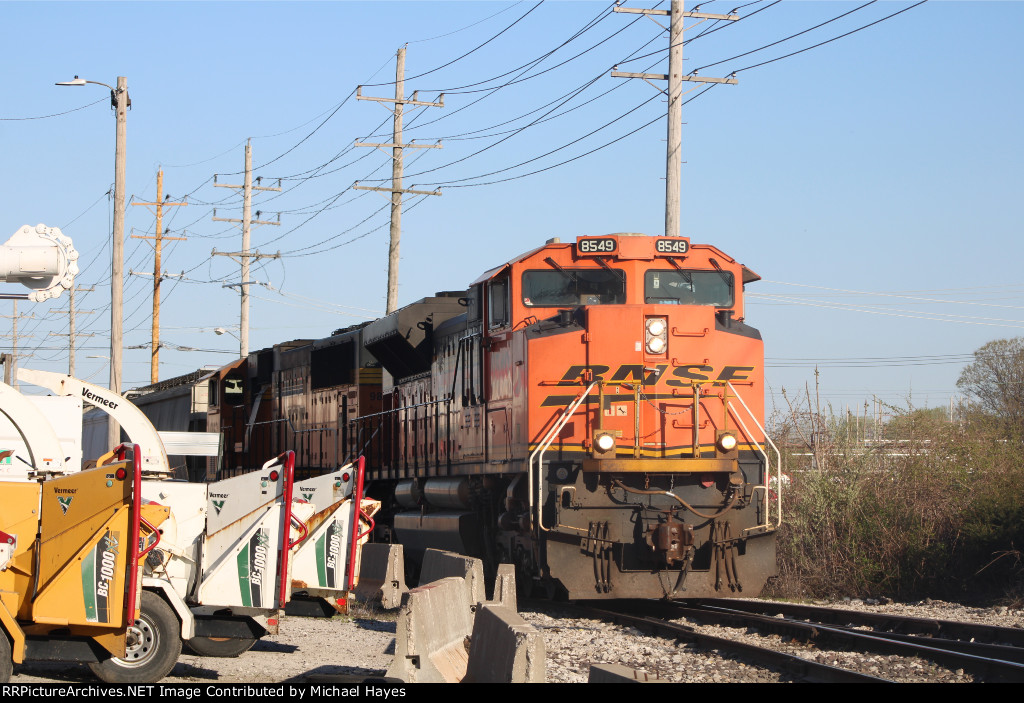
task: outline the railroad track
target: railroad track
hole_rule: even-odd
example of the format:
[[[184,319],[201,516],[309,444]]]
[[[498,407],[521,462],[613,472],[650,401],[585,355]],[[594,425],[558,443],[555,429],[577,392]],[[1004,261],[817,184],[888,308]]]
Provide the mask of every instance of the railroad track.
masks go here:
[[[618,601],[591,607],[576,605],[571,607],[579,616],[608,620],[662,637],[673,638],[695,646],[741,656],[759,665],[782,670],[800,680],[812,682],[884,682],[890,679],[819,662],[809,658],[825,650],[842,650],[921,659],[952,670],[962,669],[978,681],[999,682],[1024,682],[1024,631],[977,624],[756,601],[702,600],[683,604],[652,601]],[[801,642],[804,652],[781,652],[777,640],[763,646],[703,632],[699,628],[684,622],[672,622],[681,619],[702,624],[744,629],[760,636],[778,635],[793,644]]]

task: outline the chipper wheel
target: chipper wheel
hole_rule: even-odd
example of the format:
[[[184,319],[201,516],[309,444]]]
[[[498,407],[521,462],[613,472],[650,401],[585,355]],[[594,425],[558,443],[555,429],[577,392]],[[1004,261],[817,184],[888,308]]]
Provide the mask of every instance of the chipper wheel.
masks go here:
[[[239,656],[250,649],[258,641],[254,638],[230,638],[197,637],[186,641],[186,646],[198,655],[210,657],[230,658]]]
[[[110,683],[153,683],[165,677],[173,668],[181,652],[180,624],[169,605],[157,595],[149,591],[143,591],[141,611],[129,629],[127,655],[123,658],[111,658],[102,662],[89,664],[94,674],[103,681]]]
[[[13,656],[11,643],[3,629],[4,628],[0,628],[0,684],[8,683],[13,672]]]

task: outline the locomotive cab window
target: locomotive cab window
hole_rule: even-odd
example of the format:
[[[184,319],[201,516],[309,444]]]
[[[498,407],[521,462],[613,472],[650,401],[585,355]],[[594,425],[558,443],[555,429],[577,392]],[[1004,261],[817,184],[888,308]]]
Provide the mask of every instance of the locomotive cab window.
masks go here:
[[[560,268],[556,270],[534,270],[524,272],[522,279],[522,300],[524,305],[530,307],[546,307],[609,304],[622,304],[626,302],[625,285],[625,274],[618,270],[594,269],[566,269]]]
[[[672,270],[648,270],[645,275],[645,303],[691,305],[703,305],[719,307],[732,307],[734,303],[734,289],[733,274],[725,271]]]

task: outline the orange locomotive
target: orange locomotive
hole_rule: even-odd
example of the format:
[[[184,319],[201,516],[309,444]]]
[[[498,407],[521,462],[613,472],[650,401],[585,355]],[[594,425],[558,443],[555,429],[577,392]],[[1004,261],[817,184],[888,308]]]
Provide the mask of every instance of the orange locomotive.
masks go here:
[[[763,347],[759,332],[744,323],[743,286],[759,277],[711,245],[690,244],[689,239],[616,234],[562,243],[556,240],[484,274],[466,291],[425,298],[379,320],[315,342],[294,342],[250,355],[245,404],[249,425],[237,414],[237,437],[227,437],[226,448],[266,446],[260,430],[275,437],[265,451],[296,450],[298,471],[329,469],[351,454],[366,453],[370,494],[387,502],[379,538],[401,542],[414,564],[428,546],[481,556],[488,568],[507,561],[516,564],[521,587],[531,584],[572,599],[653,597],[684,598],[758,594],[776,570],[774,532],[779,523],[780,505],[768,492],[769,452],[763,428]],[[228,456],[226,465],[257,465],[241,453]]]

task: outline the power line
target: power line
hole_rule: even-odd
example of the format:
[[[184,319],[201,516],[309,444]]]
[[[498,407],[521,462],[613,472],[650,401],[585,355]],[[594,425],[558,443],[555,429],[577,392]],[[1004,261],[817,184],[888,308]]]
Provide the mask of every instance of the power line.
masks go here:
[[[820,28],[874,4],[878,0],[868,0],[870,1],[858,7],[839,15],[819,24],[771,43],[749,51],[736,55],[732,57],[699,67],[696,71],[702,71],[707,68],[711,67],[758,52],[797,37]]]
[[[46,119],[65,115],[88,108],[109,100],[105,97],[98,100],[67,111],[40,116],[22,117],[13,117],[0,118],[0,121],[26,121]]]
[[[509,25],[482,43],[458,57],[444,64],[417,75],[405,78],[405,80],[411,81],[436,72],[453,64],[471,55],[504,34],[538,8],[543,4],[542,0],[539,2]],[[373,84],[365,84],[364,87],[370,87],[393,86],[395,81]],[[426,92],[435,92],[433,91],[423,91]]]
[[[733,73],[737,73],[759,67],[797,55],[820,47],[851,35],[904,13],[928,2],[928,0],[922,0],[910,6],[870,23],[840,35],[792,53],[739,69]]]

